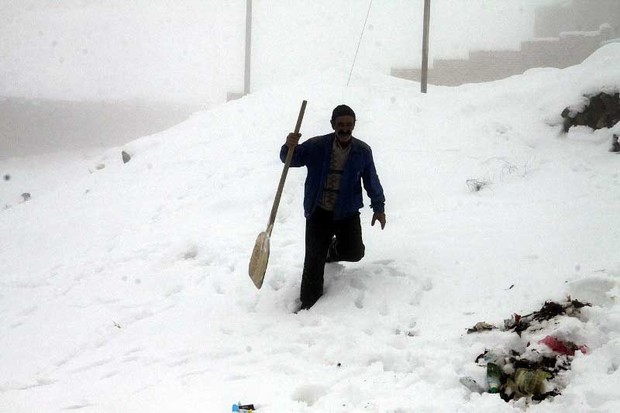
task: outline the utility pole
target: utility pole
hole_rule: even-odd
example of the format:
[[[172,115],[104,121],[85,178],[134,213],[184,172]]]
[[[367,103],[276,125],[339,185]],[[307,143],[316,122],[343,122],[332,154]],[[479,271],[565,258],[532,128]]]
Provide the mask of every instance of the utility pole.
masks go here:
[[[245,65],[244,88],[244,95],[250,94],[250,85],[251,63],[251,45],[252,23],[252,0],[246,0],[246,22],[245,45]]]
[[[421,77],[421,93],[427,93],[428,66],[429,44],[429,36],[430,14],[430,6],[431,0],[424,0],[424,10],[423,33],[422,58]]]

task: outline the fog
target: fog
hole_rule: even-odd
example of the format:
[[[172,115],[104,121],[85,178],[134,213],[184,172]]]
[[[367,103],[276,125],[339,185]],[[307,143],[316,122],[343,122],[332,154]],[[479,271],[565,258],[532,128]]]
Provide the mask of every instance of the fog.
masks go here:
[[[224,103],[231,94],[241,94],[244,88],[246,0],[1,0],[0,8],[0,159],[69,148],[118,145],[172,126],[188,118],[194,112]],[[324,0],[302,1],[253,0],[252,27],[251,92],[288,84],[301,78],[310,80],[318,78],[341,86],[350,72],[391,75],[393,68],[413,73],[421,65],[423,0]],[[432,0],[430,32],[430,83],[449,85],[492,80],[522,72],[527,69],[521,56],[512,57],[512,66],[492,54],[476,67],[457,67],[448,60],[449,73],[440,68],[437,59],[466,59],[471,51],[482,50],[518,51],[526,42],[542,32],[534,14],[537,7],[553,4],[567,4],[565,0]],[[570,45],[566,50],[576,57],[568,64],[577,64],[594,50],[590,48],[579,54]],[[607,6],[588,10],[616,10],[614,0],[599,0]],[[530,57],[530,61],[549,55],[545,49]],[[581,12],[571,11],[573,20]],[[66,102],[83,102],[82,107]],[[547,32],[557,33],[557,26]]]
[[[243,91],[245,16],[245,0],[186,0],[179,2],[164,0],[3,0],[0,6],[0,56],[0,95],[73,100],[139,99],[153,101],[170,101],[197,104],[224,102],[228,92]],[[423,0],[373,0],[366,27],[361,36],[370,1],[352,0],[322,0],[290,2],[271,0],[253,0],[253,18],[252,91],[286,82],[300,76],[332,69],[351,70],[360,35],[361,41],[355,67],[389,74],[392,66],[420,66]],[[520,41],[532,37],[534,5],[542,2],[493,0],[435,0],[432,9],[431,58],[466,56],[469,50],[480,48],[518,48]]]

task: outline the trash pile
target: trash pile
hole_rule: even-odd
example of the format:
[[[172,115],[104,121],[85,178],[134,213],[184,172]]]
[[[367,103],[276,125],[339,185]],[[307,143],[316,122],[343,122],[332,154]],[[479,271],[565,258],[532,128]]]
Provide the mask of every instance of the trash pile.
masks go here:
[[[560,394],[561,389],[565,387],[563,372],[570,370],[571,364],[577,352],[587,354],[589,350],[585,344],[578,344],[551,334],[545,335],[544,330],[548,325],[559,321],[561,317],[577,317],[583,307],[590,306],[590,304],[569,299],[564,303],[547,301],[540,310],[524,316],[517,314],[506,320],[502,326],[498,327],[485,322],[480,322],[467,330],[468,334],[497,330],[518,334],[522,345],[520,350],[488,349],[475,360],[478,365],[486,368],[486,387],[478,383],[472,377],[461,377],[460,382],[474,393],[497,393],[506,401],[521,399],[525,397],[533,401],[540,401]],[[537,335],[544,338],[531,340]]]

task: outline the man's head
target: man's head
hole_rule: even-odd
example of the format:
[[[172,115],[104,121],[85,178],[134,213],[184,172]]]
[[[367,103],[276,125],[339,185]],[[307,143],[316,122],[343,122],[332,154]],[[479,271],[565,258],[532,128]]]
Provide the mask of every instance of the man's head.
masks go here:
[[[354,111],[348,105],[340,105],[333,109],[331,120],[331,124],[336,134],[336,136],[341,143],[345,143],[350,141],[355,124],[356,118]]]

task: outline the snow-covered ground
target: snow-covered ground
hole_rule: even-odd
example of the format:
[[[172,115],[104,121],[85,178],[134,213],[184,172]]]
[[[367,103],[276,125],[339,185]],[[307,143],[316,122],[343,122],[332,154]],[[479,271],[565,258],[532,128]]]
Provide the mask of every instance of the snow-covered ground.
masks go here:
[[[0,412],[227,412],[235,402],[254,403],[260,413],[303,412],[516,412],[620,412],[620,155],[608,152],[613,131],[576,128],[562,135],[560,113],[567,105],[578,105],[584,93],[620,89],[620,45],[611,43],[581,65],[563,70],[540,69],[497,82],[450,88],[431,87],[427,95],[420,95],[418,84],[358,71],[346,88],[347,71],[337,71],[257,93],[197,115],[168,130],[101,153],[61,153],[0,161],[0,374]],[[246,272],[255,238],[266,225],[282,166],[277,153],[287,133],[293,128],[301,100],[309,100],[302,130],[304,138],[328,132],[331,108],[343,102],[353,107],[359,116],[355,135],[371,145],[385,191],[388,223],[384,231],[370,225],[370,209],[362,210],[366,257],[360,263],[327,265],[325,295],[311,310],[295,314],[304,249],[303,169],[290,170],[272,238],[270,263],[263,288],[257,292]],[[517,349],[527,345],[514,333],[495,331],[468,335],[465,330],[480,321],[499,324],[514,313],[525,314],[539,309],[546,300],[564,300],[567,295],[593,304],[576,319],[547,326],[532,336],[533,340],[549,334],[589,347],[588,354],[577,353],[560,396],[527,406],[525,399],[507,404],[496,395],[472,393],[458,381],[465,375],[484,383],[485,370],[473,360],[487,348]],[[483,189],[473,193],[465,182],[473,178],[487,183]],[[121,162],[122,149],[133,156],[129,164]]]

